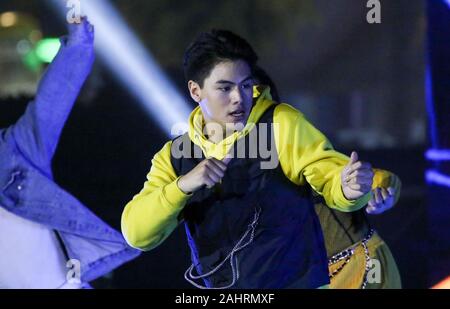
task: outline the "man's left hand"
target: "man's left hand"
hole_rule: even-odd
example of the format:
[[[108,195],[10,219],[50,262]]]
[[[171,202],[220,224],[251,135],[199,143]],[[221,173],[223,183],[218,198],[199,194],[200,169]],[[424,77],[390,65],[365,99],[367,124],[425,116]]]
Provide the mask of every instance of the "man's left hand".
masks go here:
[[[361,197],[370,192],[372,186],[374,173],[373,172],[370,164],[363,162],[359,161],[357,152],[352,152],[349,163],[345,166],[341,173],[341,184],[344,195],[348,200],[355,200]]]

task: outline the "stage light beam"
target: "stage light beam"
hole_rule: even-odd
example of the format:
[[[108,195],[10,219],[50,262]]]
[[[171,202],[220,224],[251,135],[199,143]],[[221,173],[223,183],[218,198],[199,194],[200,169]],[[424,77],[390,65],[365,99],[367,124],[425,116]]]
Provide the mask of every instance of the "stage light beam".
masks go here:
[[[175,124],[186,122],[191,110],[186,100],[174,87],[150,54],[136,36],[128,27],[123,19],[109,2],[104,0],[90,0],[81,2],[81,8],[82,14],[87,16],[95,28],[95,46],[97,53],[128,90],[135,95],[142,104],[147,112],[169,136],[171,129]],[[66,1],[54,0],[48,0],[58,8],[65,19],[68,9],[65,5]]]

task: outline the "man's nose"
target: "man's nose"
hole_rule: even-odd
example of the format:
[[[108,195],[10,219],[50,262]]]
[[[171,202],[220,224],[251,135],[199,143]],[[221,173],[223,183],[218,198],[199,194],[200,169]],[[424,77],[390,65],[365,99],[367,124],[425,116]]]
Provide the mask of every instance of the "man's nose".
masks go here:
[[[232,103],[236,104],[237,103],[241,103],[243,98],[243,96],[240,88],[238,87],[236,87],[232,92]]]

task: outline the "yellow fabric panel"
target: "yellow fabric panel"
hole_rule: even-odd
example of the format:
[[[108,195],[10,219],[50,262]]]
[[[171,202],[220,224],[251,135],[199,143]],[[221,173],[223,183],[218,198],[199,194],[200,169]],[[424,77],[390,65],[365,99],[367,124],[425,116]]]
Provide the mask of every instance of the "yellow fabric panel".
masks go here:
[[[368,242],[369,255],[373,259],[377,259],[380,263],[380,274],[381,274],[379,283],[369,283],[366,288],[369,289],[397,289],[401,288],[401,281],[399,272],[395,261],[389,248],[379,236],[375,233]],[[329,288],[334,289],[359,289],[362,287],[366,262],[364,250],[361,243],[356,249],[348,264],[344,266],[342,270],[332,278],[330,283]],[[341,261],[328,267],[330,273],[331,273],[342,265],[345,261]],[[375,279],[376,275],[371,278]]]

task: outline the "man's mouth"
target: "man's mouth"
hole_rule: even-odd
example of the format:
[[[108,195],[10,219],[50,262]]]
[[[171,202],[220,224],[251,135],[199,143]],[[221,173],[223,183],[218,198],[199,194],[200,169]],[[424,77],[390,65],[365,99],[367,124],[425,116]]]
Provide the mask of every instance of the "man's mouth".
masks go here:
[[[244,116],[245,113],[244,110],[237,110],[228,114],[232,115],[230,116],[236,117],[240,117]]]

